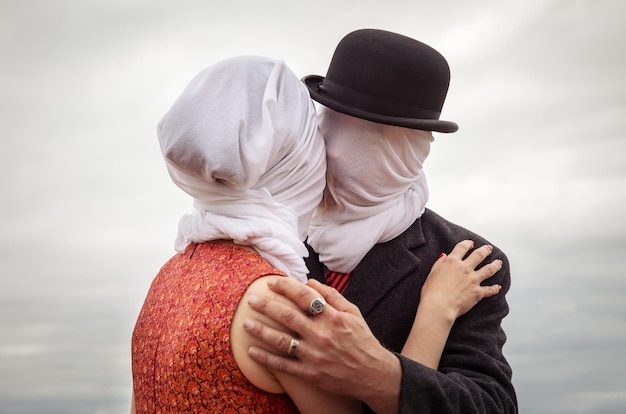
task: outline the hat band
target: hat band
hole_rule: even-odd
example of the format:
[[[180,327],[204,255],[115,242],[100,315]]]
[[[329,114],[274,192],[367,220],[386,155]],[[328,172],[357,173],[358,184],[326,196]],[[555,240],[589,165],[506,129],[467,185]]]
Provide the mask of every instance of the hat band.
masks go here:
[[[370,95],[338,84],[325,78],[319,85],[320,93],[330,97],[341,102],[342,105],[351,106],[352,108],[380,115],[401,118],[430,119],[439,120],[440,112],[433,111],[410,105],[388,100]]]

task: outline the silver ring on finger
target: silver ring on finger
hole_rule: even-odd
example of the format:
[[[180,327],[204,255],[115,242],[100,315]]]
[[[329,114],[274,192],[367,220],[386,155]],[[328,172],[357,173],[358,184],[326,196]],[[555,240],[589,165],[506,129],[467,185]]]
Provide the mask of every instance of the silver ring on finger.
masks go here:
[[[307,310],[307,313],[311,316],[315,316],[323,312],[326,305],[326,302],[324,298],[320,296],[312,300]]]
[[[289,348],[287,354],[291,356],[296,356],[297,350],[300,343],[300,341],[298,338],[292,337]]]

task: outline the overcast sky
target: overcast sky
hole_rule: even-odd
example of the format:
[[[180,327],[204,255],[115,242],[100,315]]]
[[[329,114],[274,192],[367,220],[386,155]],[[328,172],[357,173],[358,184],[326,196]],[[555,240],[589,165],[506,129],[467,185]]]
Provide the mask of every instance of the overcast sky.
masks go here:
[[[172,253],[178,218],[190,209],[190,200],[169,180],[156,141],[155,124],[194,74],[218,60],[240,54],[265,55],[285,60],[299,76],[325,73],[336,44],[348,31],[368,27],[397,31],[430,44],[446,55],[452,70],[452,81],[442,117],[460,124],[457,134],[437,134],[426,166],[431,192],[430,209],[484,236],[507,253],[512,265],[511,313],[503,322],[509,338],[504,351],[512,366],[522,414],[626,413],[626,221],[624,217],[626,198],[626,91],[625,4],[620,0],[499,0],[422,2],[405,0],[285,1],[31,0],[0,2],[0,379],[0,405],[3,413],[98,414],[127,412],[130,398],[130,334],[151,279]]]

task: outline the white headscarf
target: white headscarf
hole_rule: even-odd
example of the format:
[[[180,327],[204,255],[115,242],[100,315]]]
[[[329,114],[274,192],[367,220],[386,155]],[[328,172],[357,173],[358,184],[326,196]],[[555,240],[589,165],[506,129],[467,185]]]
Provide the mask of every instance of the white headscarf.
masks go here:
[[[353,270],[369,250],[376,244],[390,240],[402,233],[419,217],[423,214],[428,197],[428,186],[422,169],[433,139],[432,132],[375,123],[343,114],[322,106],[319,111],[320,128],[325,139],[327,155],[327,187],[321,204],[314,214],[311,224],[308,243],[320,254],[320,259],[329,269],[339,272],[349,272]]]
[[[303,243],[313,209],[319,203],[325,183],[325,152],[323,140],[318,128],[315,110],[306,88],[283,62],[261,57],[244,56],[225,60],[203,70],[189,84],[158,124],[158,136],[169,173],[174,182],[194,198],[194,212],[181,217],[175,248],[181,253],[189,243],[229,238],[240,244],[250,245],[273,265],[300,281],[306,281],[307,269],[302,258],[308,255]]]

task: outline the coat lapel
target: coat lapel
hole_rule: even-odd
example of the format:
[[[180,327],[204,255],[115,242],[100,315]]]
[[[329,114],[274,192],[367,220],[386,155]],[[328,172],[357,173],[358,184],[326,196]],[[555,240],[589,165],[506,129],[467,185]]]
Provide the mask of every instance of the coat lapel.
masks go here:
[[[389,291],[421,264],[421,260],[411,251],[424,244],[425,240],[419,218],[412,226],[399,236],[387,242],[375,245],[362,260],[353,272],[344,294],[346,298],[359,307],[361,313],[365,316],[382,300]]]

